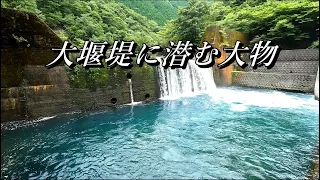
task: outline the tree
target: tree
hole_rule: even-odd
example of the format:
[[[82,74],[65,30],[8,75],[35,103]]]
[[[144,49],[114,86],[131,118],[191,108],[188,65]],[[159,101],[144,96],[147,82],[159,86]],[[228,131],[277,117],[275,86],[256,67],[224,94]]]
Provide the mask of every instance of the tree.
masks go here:
[[[270,40],[279,45],[284,49],[307,48],[311,43],[317,39],[318,16],[319,10],[319,2],[307,0],[300,0],[296,1],[290,0],[279,1],[273,0],[268,0],[268,1],[260,5],[253,6],[245,2],[241,5],[236,7],[231,7],[232,10],[228,13],[220,20],[217,19],[216,24],[226,28],[237,30],[248,35],[251,41],[251,44],[260,40]]]
[[[171,38],[169,39],[162,39],[161,42],[173,40],[191,41],[194,45],[199,45],[202,36],[205,30],[211,23],[209,20],[208,16],[210,13],[210,4],[205,0],[188,0],[188,6],[180,8],[178,13],[179,17],[175,20],[171,21],[164,27],[160,33],[160,37],[165,38]]]
[[[35,0],[8,0],[6,1],[1,1],[1,7],[8,8],[16,9],[17,10],[26,11],[34,13],[40,17],[41,19],[45,19],[44,15],[41,12],[38,8],[37,5],[37,1]]]

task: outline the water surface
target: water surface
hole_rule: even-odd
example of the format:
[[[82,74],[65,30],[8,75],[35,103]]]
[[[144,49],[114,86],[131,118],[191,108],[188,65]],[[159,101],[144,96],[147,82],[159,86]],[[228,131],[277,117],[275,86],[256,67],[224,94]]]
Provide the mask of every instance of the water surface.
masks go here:
[[[268,178],[304,178],[310,169],[310,162],[318,144],[319,106],[312,96],[307,94],[237,88],[220,89],[211,95],[201,95],[171,100],[161,100],[146,104],[140,104],[98,112],[82,114],[72,114],[56,117],[47,121],[40,122],[35,126],[23,127],[13,130],[2,131],[1,142],[1,177],[40,178],[54,177],[63,178],[110,178],[114,179],[133,178],[235,178],[239,179]]]

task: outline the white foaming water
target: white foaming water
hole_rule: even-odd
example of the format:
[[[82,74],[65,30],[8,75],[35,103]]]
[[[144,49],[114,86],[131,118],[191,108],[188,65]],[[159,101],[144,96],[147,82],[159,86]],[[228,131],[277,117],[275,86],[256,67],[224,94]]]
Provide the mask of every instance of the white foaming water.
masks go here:
[[[131,104],[135,103],[134,102],[133,92],[132,83],[131,79],[128,79],[129,84],[130,94]]]
[[[247,110],[246,106],[256,106],[274,108],[297,108],[302,107],[310,109],[318,108],[314,106],[319,102],[310,97],[310,100],[301,99],[301,98],[286,94],[286,93],[278,91],[262,92],[250,90],[246,90],[218,88],[217,91],[216,96],[213,96],[213,101],[222,101],[231,104],[231,110],[236,111],[243,111]]]
[[[161,99],[175,99],[181,97],[189,96],[193,96],[198,94],[205,93],[211,94],[215,91],[216,87],[213,77],[213,73],[212,68],[201,68],[196,65],[194,60],[189,60],[186,69],[177,68],[172,70],[171,68],[165,69],[161,66],[158,66],[157,68],[159,76],[160,86],[160,93]]]
[[[142,103],[142,101],[138,101],[140,102],[134,102],[126,104],[124,105],[137,105]]]
[[[46,121],[52,119],[56,117],[56,114],[55,116],[45,117],[39,118],[34,120],[28,121],[30,120],[14,121],[3,123],[1,123],[1,129],[8,130],[14,130],[21,127],[34,126],[38,125],[41,122]]]

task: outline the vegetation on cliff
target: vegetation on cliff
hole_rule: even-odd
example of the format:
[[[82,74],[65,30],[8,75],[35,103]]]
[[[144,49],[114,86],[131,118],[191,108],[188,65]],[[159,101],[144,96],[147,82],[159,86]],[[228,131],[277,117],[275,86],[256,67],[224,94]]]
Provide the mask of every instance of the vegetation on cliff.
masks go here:
[[[16,1],[6,0],[1,2],[1,6],[20,10],[32,12],[38,15],[64,40],[68,40],[74,45],[81,48],[85,40],[100,42],[107,41],[110,45],[116,40],[133,40],[140,46],[142,43],[153,44],[157,43],[157,31],[159,31],[159,27],[156,22],[145,17],[119,2],[112,0],[93,0],[89,1],[79,0],[14,0]],[[116,78],[120,76],[124,76],[125,72],[111,70],[107,68],[95,68],[86,70],[80,65],[71,70],[67,68],[71,86],[82,88],[93,88],[97,86],[104,86],[108,84],[108,80]],[[151,73],[149,67],[144,67],[145,71]]]
[[[87,1],[81,0],[5,0],[1,2],[1,6],[34,12],[39,15],[42,19],[64,39],[68,39],[76,45],[82,44],[84,40],[102,41],[105,40],[112,42],[115,40],[134,40],[139,44],[145,43],[152,44],[168,44],[168,41],[189,40],[198,45],[202,36],[206,28],[213,25],[217,25],[229,29],[233,29],[244,33],[248,35],[251,42],[256,42],[260,40],[271,40],[280,45],[285,49],[289,49],[314,47],[318,47],[318,32],[319,2],[314,0],[233,0],[229,1],[223,0],[210,1],[206,0],[190,0],[186,1],[180,0],[168,0],[160,1],[152,0],[148,1],[110,0],[91,0]]]
[[[282,47],[282,49],[315,48],[319,48],[318,33],[319,2],[314,0],[217,0],[213,1],[203,0],[187,0],[189,1],[177,0],[151,1],[108,0],[7,0],[1,1],[1,6],[4,7],[28,11],[32,12],[38,15],[63,39],[68,40],[77,46],[82,46],[85,40],[98,41],[107,41],[112,44],[115,40],[134,40],[139,45],[146,42],[149,46],[158,44],[163,47],[167,47],[170,41],[189,40],[195,44],[200,44],[201,38],[207,27],[217,25],[227,29],[233,29],[244,33],[248,35],[251,44],[260,40],[271,40]],[[71,80],[82,87],[85,81],[93,79],[99,79],[101,83],[107,74],[106,69],[95,69],[84,72],[78,67],[74,72],[70,73]],[[83,80],[77,78],[81,76]]]
[[[144,0],[139,1],[125,0],[120,0],[121,3],[132,9],[136,12],[148,18],[148,19],[153,20],[159,24],[161,26],[165,25],[169,20],[176,19],[178,16],[178,7],[186,6],[188,4],[187,1],[183,0],[174,1],[164,0],[154,0],[142,1]]]
[[[279,45],[284,49],[295,49],[299,48],[318,47],[319,2],[314,0],[285,0],[281,1],[275,0],[243,0],[221,1],[208,2],[206,1],[190,0],[188,6],[184,7],[180,9],[178,18],[169,22],[165,26],[160,32],[161,42],[165,42],[168,38],[173,39],[191,40],[195,43],[199,43],[202,36],[206,28],[213,25],[217,25],[227,29],[233,29],[239,31],[248,35],[251,44],[260,40],[270,40]]]
[[[148,19],[140,14],[137,13],[123,4],[116,1],[108,0],[93,0],[89,1],[77,0],[63,0],[65,1],[57,0],[25,0],[13,1],[2,1],[1,6],[30,11],[40,15],[45,22],[64,39],[69,39],[74,45],[81,46],[85,40],[98,41],[105,41],[112,42],[116,40],[134,40],[138,43],[152,43],[157,42],[156,33],[159,29],[159,28],[156,22]]]

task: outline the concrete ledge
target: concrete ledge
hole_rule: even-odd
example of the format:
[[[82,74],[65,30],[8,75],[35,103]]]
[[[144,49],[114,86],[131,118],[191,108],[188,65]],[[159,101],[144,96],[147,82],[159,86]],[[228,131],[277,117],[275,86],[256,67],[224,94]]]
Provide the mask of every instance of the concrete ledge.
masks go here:
[[[232,74],[232,85],[234,86],[251,87],[255,88],[276,89],[280,90],[299,91],[309,93],[313,93],[314,91],[314,83],[316,79],[316,75],[304,74],[297,74],[299,73],[287,74],[269,73],[253,72],[233,71]]]
[[[253,68],[248,67],[244,70],[247,72],[257,72],[268,73],[287,74],[296,74],[294,73],[308,74],[315,75],[317,72],[319,64],[319,61],[313,60],[315,61],[280,61],[278,60],[272,69],[268,69],[264,66],[260,67],[256,69],[251,69]]]
[[[105,108],[107,107],[121,105],[130,103],[130,93],[128,84],[104,87],[99,87],[93,91],[89,89],[72,88],[67,84],[60,85],[49,85],[31,86],[23,87],[1,88],[1,122],[8,121],[30,120],[32,119],[71,112],[76,111],[82,111]],[[133,92],[135,101],[144,101],[148,98],[144,97],[148,93],[150,97],[149,100],[154,100],[158,98],[155,88],[147,88],[144,86],[138,86]],[[115,105],[111,103],[111,98],[117,98],[117,103]]]

